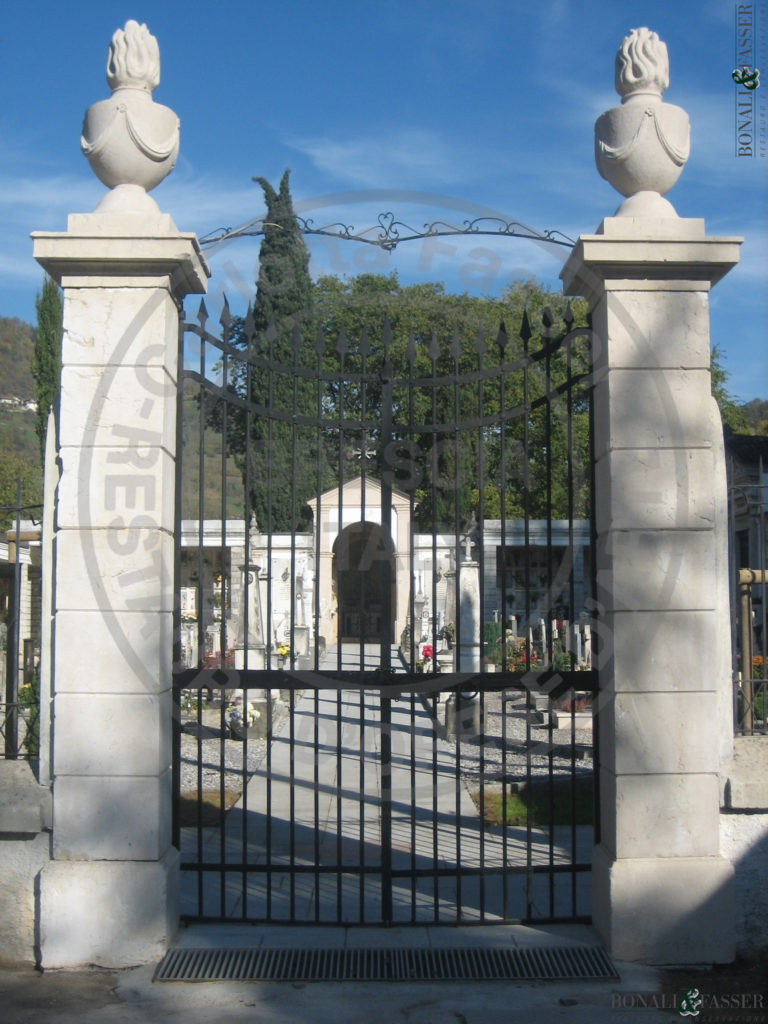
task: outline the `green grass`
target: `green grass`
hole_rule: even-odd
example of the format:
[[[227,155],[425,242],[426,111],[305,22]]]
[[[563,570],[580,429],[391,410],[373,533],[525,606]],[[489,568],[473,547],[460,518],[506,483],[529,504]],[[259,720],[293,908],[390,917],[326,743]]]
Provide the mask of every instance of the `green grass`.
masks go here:
[[[483,798],[482,815],[487,826],[524,826],[529,823],[533,827],[547,827],[551,824],[560,825],[592,825],[594,820],[593,799],[593,783],[591,777],[573,781],[569,779],[553,780],[551,790],[549,780],[535,781],[513,792],[507,789],[504,803],[501,789],[485,790]],[[472,798],[476,806],[481,810],[480,792],[473,792]],[[503,809],[506,802],[506,815]]]
[[[179,817],[180,827],[215,826],[219,824],[221,817],[221,793],[218,789],[203,789],[199,803],[197,791],[185,791],[180,794],[179,803]],[[237,801],[241,795],[238,791],[224,791],[224,812],[228,811]]]

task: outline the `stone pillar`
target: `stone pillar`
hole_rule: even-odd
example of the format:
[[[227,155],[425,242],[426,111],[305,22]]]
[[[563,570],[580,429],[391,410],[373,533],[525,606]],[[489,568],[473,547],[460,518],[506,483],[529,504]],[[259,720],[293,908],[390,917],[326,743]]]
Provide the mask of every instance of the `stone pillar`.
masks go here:
[[[53,860],[41,878],[41,946],[44,967],[61,967],[89,963],[115,967],[160,956],[177,925],[177,851],[170,846],[171,676],[174,537],[174,467],[178,321],[177,300],[188,291],[203,291],[206,275],[195,237],[176,233],[168,217],[155,221],[96,214],[71,216],[67,233],[35,235],[35,257],[64,289],[64,325],[59,436],[60,477],[54,545],[54,807]]]
[[[730,961],[734,956],[732,867],[719,855],[719,795],[720,693],[730,682],[727,669],[728,621],[722,617],[722,573],[727,572],[719,553],[723,437],[711,394],[708,291],[738,260],[739,238],[706,238],[703,220],[679,218],[654,181],[654,161],[665,163],[659,139],[671,149],[674,122],[643,93],[638,117],[657,120],[657,133],[645,133],[647,167],[636,166],[637,180],[619,189],[630,198],[590,236],[581,236],[562,274],[566,294],[587,296],[593,315],[598,607],[600,833],[593,860],[593,920],[614,955],[619,959],[682,963]],[[626,126],[629,139],[615,138],[614,157],[630,158],[638,128],[635,122]],[[596,125],[600,151],[601,125],[608,113]]]
[[[601,837],[593,863],[593,918],[616,957],[654,962],[725,962],[733,957],[731,866],[719,857],[719,747],[723,688],[731,685],[727,665],[728,623],[722,616],[720,573],[728,572],[719,555],[716,470],[722,468],[722,431],[713,421],[709,361],[708,290],[738,259],[738,239],[705,238],[703,220],[652,221],[617,218],[604,220],[598,235],[581,237],[563,273],[567,293],[587,295],[593,310],[595,377],[595,429],[598,603],[601,637],[599,702]]]
[[[179,301],[186,293],[206,290],[207,269],[194,234],[181,234],[144,191],[153,182],[143,181],[134,164],[122,178],[115,160],[108,183],[114,186],[93,214],[71,215],[66,232],[34,234],[34,256],[64,290],[61,394],[58,427],[59,479],[53,549],[53,857],[40,879],[40,943],[42,966],[55,968],[90,964],[115,967],[157,960],[172,939],[178,923],[178,852],[171,844],[171,676],[174,542],[174,473]],[[98,152],[105,164],[114,156],[112,144],[138,146],[151,120],[152,100],[137,95],[130,140],[124,131],[126,107],[117,107]],[[146,43],[146,27],[127,23],[128,48]],[[152,60],[136,60],[133,69],[152,69]],[[146,159],[157,183],[156,160]]]

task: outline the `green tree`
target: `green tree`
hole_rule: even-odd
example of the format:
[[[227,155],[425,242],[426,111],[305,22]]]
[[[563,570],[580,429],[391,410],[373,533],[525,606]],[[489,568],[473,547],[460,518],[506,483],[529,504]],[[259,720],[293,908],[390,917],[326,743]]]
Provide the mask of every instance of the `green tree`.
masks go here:
[[[21,481],[21,503],[23,510],[20,517],[24,519],[41,519],[42,489],[42,482],[39,466],[28,458],[3,451],[0,455],[0,529],[3,533],[15,525],[16,515],[15,509],[17,498],[17,481]]]
[[[222,367],[232,396],[243,401],[228,406],[225,416],[230,449],[235,452],[259,527],[267,533],[300,529],[309,522],[301,514],[306,499],[366,473],[377,479],[390,472],[394,486],[413,495],[415,520],[420,529],[459,532],[483,518],[563,518],[587,515],[589,498],[588,415],[585,387],[568,390],[568,380],[588,367],[588,346],[582,337],[566,351],[555,342],[567,331],[565,299],[530,282],[512,284],[499,299],[447,294],[440,283],[402,286],[396,275],[363,274],[346,280],[325,276],[306,289],[306,262],[288,242],[291,231],[298,232],[287,194],[287,175],[278,194],[262,181],[268,206],[256,302],[247,319],[228,325],[230,342],[249,359],[225,358]],[[574,302],[575,324],[586,324],[586,304]],[[214,416],[221,429],[224,402]]]
[[[260,528],[268,533],[303,529],[309,522],[309,509],[304,502],[316,492],[314,468],[306,458],[295,458],[295,451],[304,454],[317,448],[315,432],[297,421],[312,414],[315,407],[315,395],[312,302],[313,287],[309,272],[309,254],[295,216],[286,169],[277,192],[265,178],[254,178],[263,189],[266,206],[255,300],[247,318],[234,320],[229,328],[230,342],[248,355],[248,360],[232,360],[227,369],[229,392],[248,399],[249,408],[215,409],[214,417],[226,416],[229,445],[235,452],[250,506]]]
[[[35,395],[37,406],[36,429],[40,445],[41,463],[44,457],[45,441],[49,410],[55,402],[60,390],[61,372],[62,308],[61,294],[57,285],[50,277],[46,276],[41,291],[36,298],[37,328],[34,350],[31,361],[31,371],[35,381]]]
[[[738,405],[728,388],[729,373],[724,365],[722,352],[716,344],[711,351],[711,389],[718,405],[723,423],[736,433],[751,433],[749,418],[743,406]]]
[[[748,433],[761,436],[768,436],[768,401],[755,398],[741,407],[743,410],[748,423],[749,428]]]
[[[396,442],[388,450],[401,472],[395,474],[394,485],[414,492],[416,519],[421,529],[463,530],[474,518],[532,516],[585,515],[588,497],[588,416],[584,391],[568,399],[563,388],[569,376],[584,369],[587,347],[582,338],[568,355],[555,345],[541,356],[526,355],[523,316],[528,311],[530,354],[540,349],[547,329],[555,339],[564,333],[565,300],[531,283],[513,284],[499,300],[446,294],[441,284],[400,285],[396,276],[363,275],[347,280],[326,277],[317,282],[314,307],[329,369],[335,364],[345,385],[329,385],[323,401],[329,424],[342,419],[347,425],[347,445],[340,440],[336,463],[347,478],[360,473],[351,456],[364,447],[375,455],[370,467],[379,477],[386,468],[377,432],[384,400],[376,379],[391,380],[391,416]],[[481,418],[492,421],[504,403],[506,426],[477,424],[481,400]],[[575,303],[576,323],[585,324],[586,305]],[[365,366],[369,382],[364,389],[356,384]],[[577,497],[569,506],[569,474]],[[365,422],[366,437],[351,427]],[[567,404],[574,414],[568,427]],[[547,305],[552,317],[541,317]],[[389,342],[383,341],[386,322]]]

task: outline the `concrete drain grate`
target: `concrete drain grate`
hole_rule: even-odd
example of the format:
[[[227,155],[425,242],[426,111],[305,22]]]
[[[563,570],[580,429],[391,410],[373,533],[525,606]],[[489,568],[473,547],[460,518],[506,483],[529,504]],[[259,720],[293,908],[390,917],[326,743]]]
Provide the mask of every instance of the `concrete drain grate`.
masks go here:
[[[521,981],[611,980],[619,977],[608,955],[600,947],[574,946],[537,948],[456,948],[434,949],[412,948],[303,949],[287,948],[203,949],[178,949],[169,951],[157,968],[153,980],[161,982],[250,981]]]

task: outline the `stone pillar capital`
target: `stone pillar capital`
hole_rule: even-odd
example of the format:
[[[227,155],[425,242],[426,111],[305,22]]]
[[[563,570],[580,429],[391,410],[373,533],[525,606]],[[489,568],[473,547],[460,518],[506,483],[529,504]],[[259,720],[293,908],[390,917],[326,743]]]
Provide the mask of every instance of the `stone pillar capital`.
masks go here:
[[[177,299],[189,294],[203,294],[206,290],[210,271],[195,234],[178,232],[169,215],[145,216],[106,214],[80,214],[69,216],[67,232],[33,232],[34,257],[52,278],[63,287],[86,287],[90,278],[97,286],[142,287],[160,285],[166,278],[168,288]]]
[[[669,291],[679,289],[682,283],[688,284],[686,290],[707,291],[725,276],[739,261],[740,237],[706,237],[703,219],[649,218],[612,217],[604,219],[595,234],[580,236],[560,275],[565,294],[585,296],[592,307],[606,291],[615,290]]]

